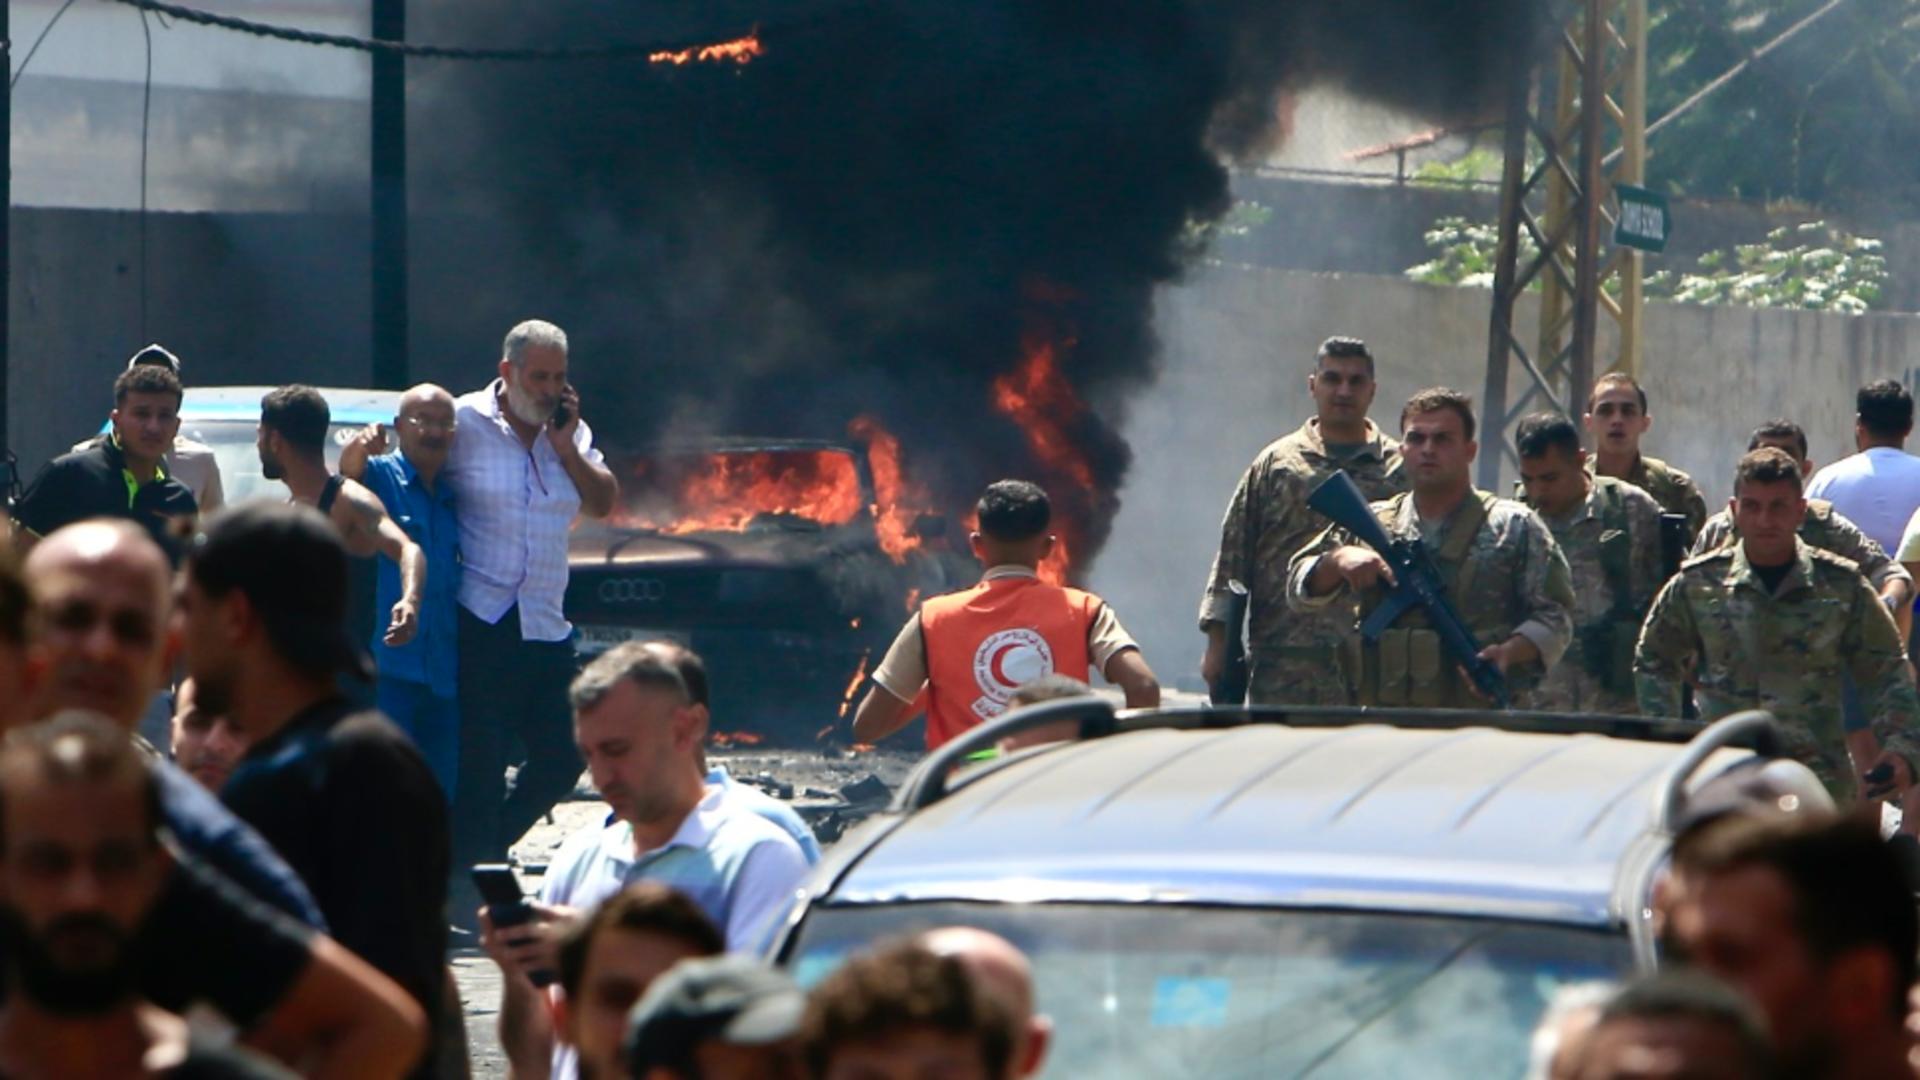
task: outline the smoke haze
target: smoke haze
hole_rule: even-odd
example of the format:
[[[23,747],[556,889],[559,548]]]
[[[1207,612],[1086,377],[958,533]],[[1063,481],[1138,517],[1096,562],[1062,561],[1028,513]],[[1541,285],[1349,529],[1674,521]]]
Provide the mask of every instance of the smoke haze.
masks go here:
[[[907,470],[946,510],[962,510],[985,482],[1012,474],[1042,481],[1074,533],[1080,570],[1103,541],[1131,455],[1119,432],[1129,398],[1151,384],[1156,362],[1151,297],[1198,253],[1195,226],[1216,219],[1229,205],[1224,160],[1260,154],[1276,140],[1274,99],[1282,90],[1323,82],[1444,120],[1483,115],[1526,30],[1521,0],[1443,2],[1223,0],[886,0],[788,3],[457,0],[416,15],[421,39],[573,44],[710,34],[722,41],[758,24],[764,54],[747,64],[650,65],[636,61],[450,66],[425,70],[415,88],[416,192],[443,191],[508,228],[547,290],[520,302],[569,328],[589,411],[606,440],[628,445],[679,432],[841,436],[854,416],[872,414],[900,437]],[[1044,410],[1085,467],[1059,462],[996,405],[996,390],[1045,346],[1076,395]]]

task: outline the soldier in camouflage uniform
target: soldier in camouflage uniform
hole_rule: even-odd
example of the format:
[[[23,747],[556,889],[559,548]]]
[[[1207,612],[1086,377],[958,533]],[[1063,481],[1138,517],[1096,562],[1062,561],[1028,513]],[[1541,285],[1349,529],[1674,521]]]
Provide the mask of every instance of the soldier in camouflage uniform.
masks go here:
[[[1645,391],[1632,376],[1614,371],[1597,380],[1589,398],[1584,423],[1594,440],[1594,451],[1586,466],[1590,473],[1622,480],[1646,491],[1667,512],[1686,517],[1689,543],[1697,536],[1708,515],[1704,497],[1687,473],[1641,453],[1640,440],[1652,424]]]
[[[1899,626],[1902,614],[1909,611],[1913,593],[1912,575],[1877,543],[1825,500],[1808,498],[1806,515],[1797,531],[1802,542],[1852,561],[1885,602]],[[1812,472],[1804,431],[1792,421],[1777,418],[1760,425],[1751,436],[1748,451],[1771,446],[1793,457],[1804,478]],[[1709,519],[1696,541],[1691,554],[1701,555],[1738,540],[1739,534],[1730,511],[1724,509]]]
[[[1640,625],[1663,580],[1659,505],[1646,493],[1622,481],[1587,474],[1578,431],[1570,420],[1556,413],[1539,413],[1522,420],[1515,433],[1525,500],[1549,527],[1569,565],[1575,599],[1573,641],[1567,653],[1535,690],[1529,706],[1541,710],[1599,712],[1631,715],[1638,712],[1632,665]]]
[[[1453,607],[1483,648],[1479,654],[1507,675],[1513,705],[1525,708],[1528,690],[1567,650],[1572,631],[1573,598],[1567,564],[1546,525],[1524,505],[1472,489],[1469,470],[1477,448],[1470,399],[1455,390],[1433,389],[1414,395],[1401,414],[1402,450],[1413,492],[1372,504],[1376,517],[1394,539],[1421,541],[1428,549]],[[1404,611],[1372,644],[1352,629],[1379,604],[1391,572],[1379,554],[1332,525],[1293,558],[1288,575],[1288,603],[1301,612],[1338,611],[1349,628],[1346,669],[1359,704],[1476,708],[1486,704],[1461,674],[1458,659],[1447,655],[1421,608]]]
[[[1691,671],[1703,720],[1713,720],[1747,708],[1771,711],[1788,732],[1789,752],[1815,770],[1840,802],[1853,797],[1861,774],[1886,764],[1902,792],[1910,787],[1920,745],[1912,730],[1920,704],[1891,616],[1852,562],[1805,544],[1795,533],[1805,514],[1801,472],[1788,454],[1766,447],[1743,456],[1736,474],[1733,511],[1741,540],[1688,560],[1655,600],[1639,640],[1635,668],[1642,713],[1675,717],[1681,688]],[[1840,708],[1843,673],[1855,680],[1881,750],[1870,760],[1851,760],[1842,730]]]
[[[1240,630],[1224,625],[1236,585],[1248,590],[1249,701],[1254,704],[1348,704],[1336,664],[1345,628],[1328,620],[1287,611],[1285,574],[1289,558],[1328,523],[1305,505],[1308,492],[1332,471],[1343,468],[1369,498],[1381,498],[1406,489],[1397,442],[1381,433],[1366,416],[1375,395],[1374,362],[1363,341],[1335,337],[1322,344],[1308,385],[1318,413],[1298,430],[1265,447],[1241,478],[1226,513],[1220,542],[1198,619],[1209,640],[1202,672],[1211,685],[1223,664],[1226,634]]]

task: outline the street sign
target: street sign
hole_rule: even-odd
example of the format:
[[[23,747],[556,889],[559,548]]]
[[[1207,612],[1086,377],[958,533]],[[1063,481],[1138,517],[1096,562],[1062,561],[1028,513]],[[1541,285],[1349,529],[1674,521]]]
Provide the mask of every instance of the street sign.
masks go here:
[[[1614,187],[1619,202],[1619,211],[1614,238],[1616,244],[1656,253],[1664,250],[1671,232],[1671,218],[1667,197],[1652,190],[1617,183]]]

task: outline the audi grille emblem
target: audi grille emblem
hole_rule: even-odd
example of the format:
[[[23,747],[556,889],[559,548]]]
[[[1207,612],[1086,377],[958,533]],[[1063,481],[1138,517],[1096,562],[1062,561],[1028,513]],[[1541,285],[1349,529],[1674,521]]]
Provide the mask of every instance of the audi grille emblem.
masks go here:
[[[642,603],[655,604],[664,600],[666,589],[663,580],[648,578],[624,578],[604,580],[598,587],[598,596],[601,601],[609,603]]]

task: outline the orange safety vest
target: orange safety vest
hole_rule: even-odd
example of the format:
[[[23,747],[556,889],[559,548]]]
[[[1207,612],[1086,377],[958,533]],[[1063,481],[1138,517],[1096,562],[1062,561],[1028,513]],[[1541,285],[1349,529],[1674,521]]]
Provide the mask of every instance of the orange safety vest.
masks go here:
[[[927,749],[933,750],[967,730],[1006,711],[1011,695],[1019,686],[1054,672],[1087,681],[1090,667],[1089,632],[1103,601],[1090,593],[1046,584],[1026,575],[987,580],[969,589],[925,601],[920,613],[927,672]]]

